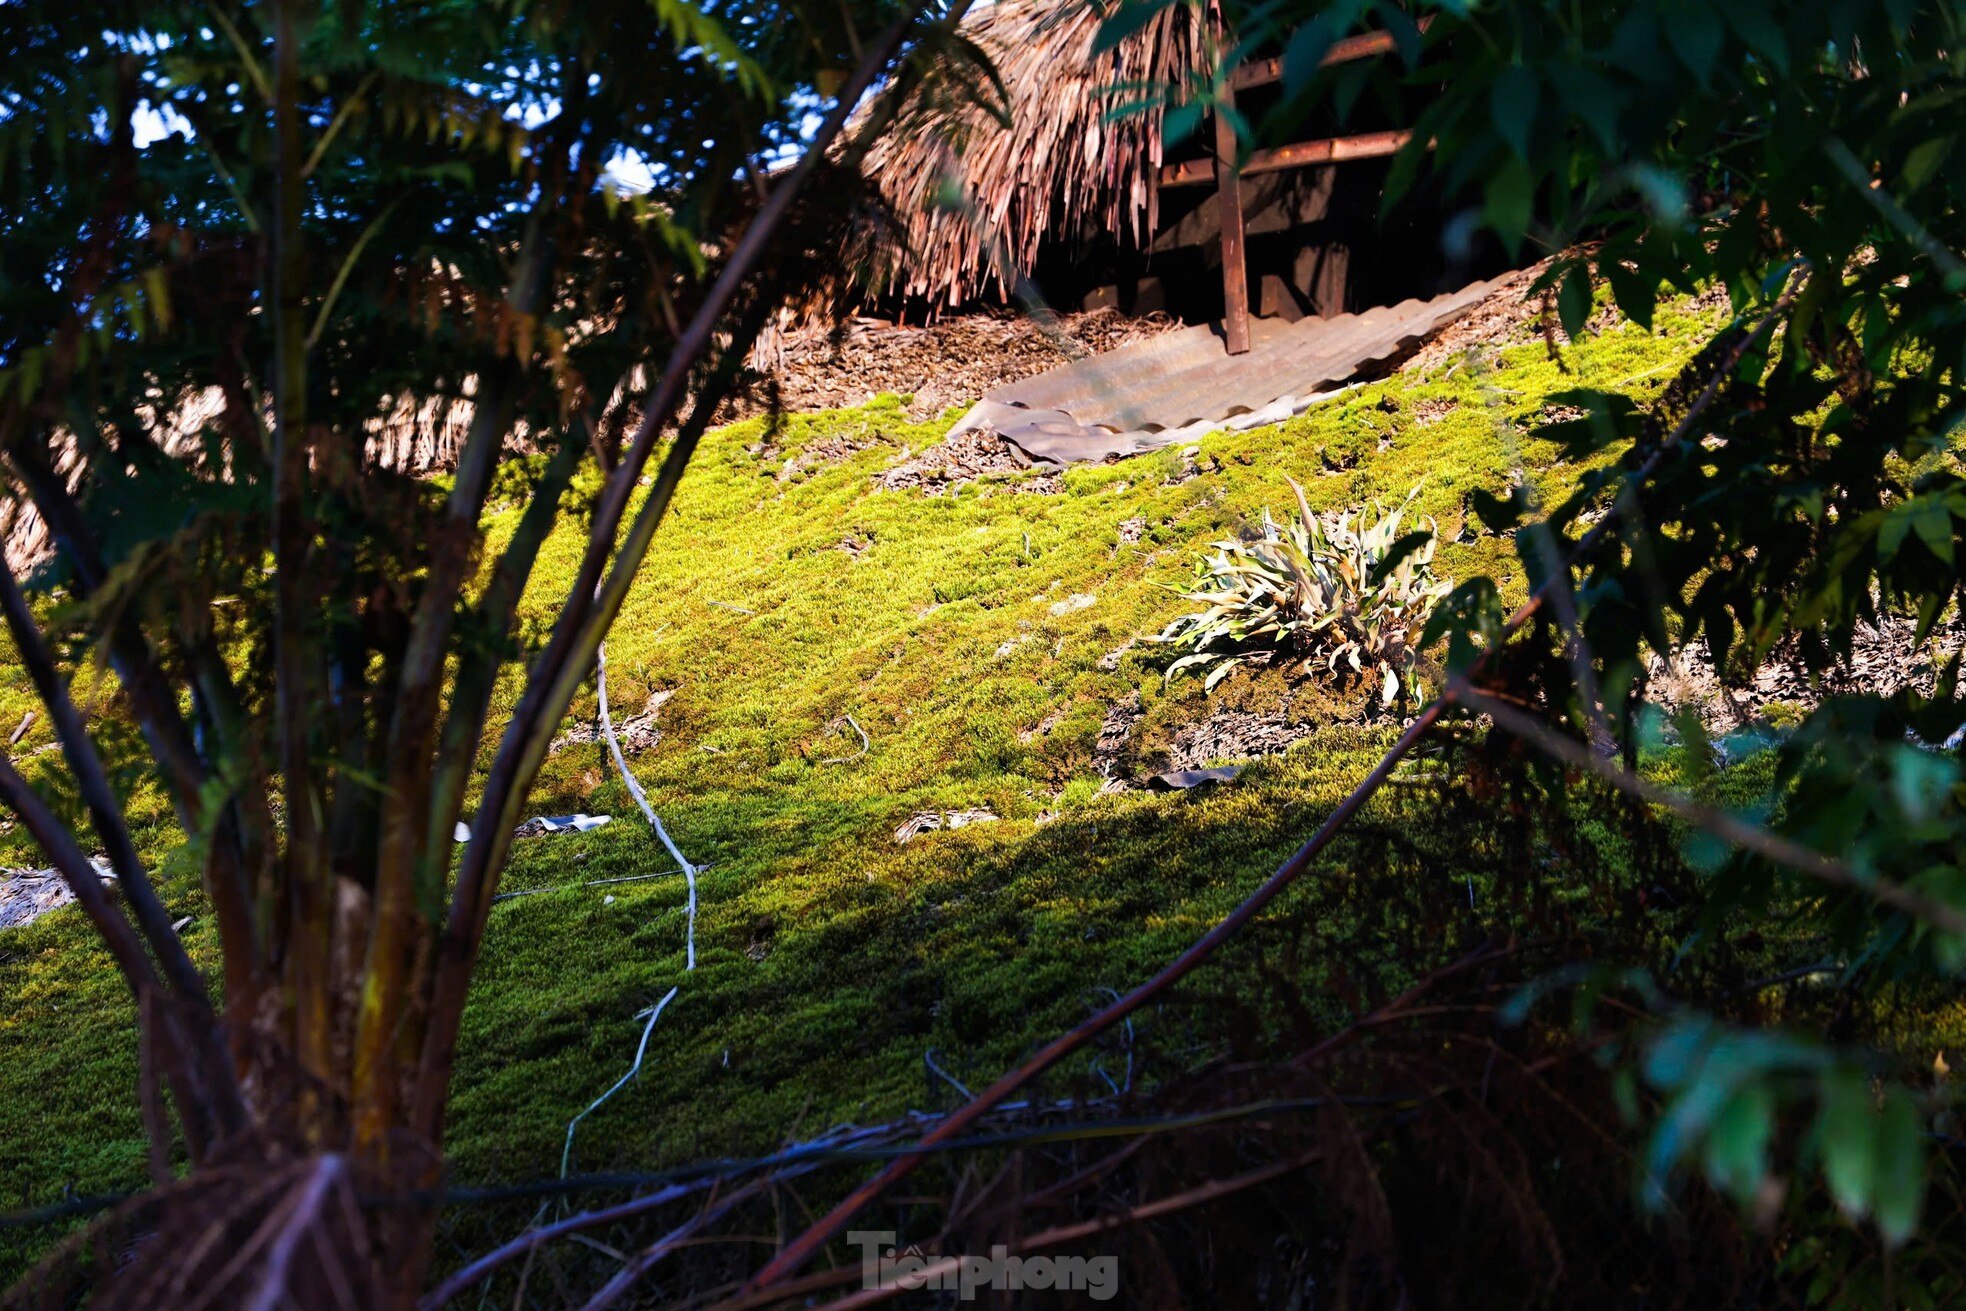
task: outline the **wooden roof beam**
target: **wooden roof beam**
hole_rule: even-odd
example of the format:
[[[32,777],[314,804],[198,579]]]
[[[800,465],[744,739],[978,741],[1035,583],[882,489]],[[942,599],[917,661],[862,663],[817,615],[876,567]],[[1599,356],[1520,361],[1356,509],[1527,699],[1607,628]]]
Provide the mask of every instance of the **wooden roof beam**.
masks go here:
[[[1332,44],[1320,61],[1320,66],[1328,66],[1392,52],[1397,46],[1397,39],[1389,32],[1377,31],[1339,39]],[[1283,62],[1281,56],[1249,61],[1230,74],[1229,85],[1232,92],[1281,81]],[[1433,20],[1431,14],[1419,20],[1418,27],[1423,33]]]
[[[1389,156],[1407,144],[1413,135],[1410,130],[1398,129],[1338,137],[1318,139],[1253,152],[1239,169],[1242,176],[1302,167]],[[1159,176],[1159,185],[1164,188],[1216,182],[1214,158],[1204,158],[1163,166]]]

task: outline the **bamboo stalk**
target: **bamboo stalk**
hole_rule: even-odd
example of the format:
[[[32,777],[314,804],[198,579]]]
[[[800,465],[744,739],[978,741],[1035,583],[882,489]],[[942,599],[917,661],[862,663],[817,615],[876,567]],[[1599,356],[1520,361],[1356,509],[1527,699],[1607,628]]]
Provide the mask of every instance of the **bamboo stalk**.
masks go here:
[[[185,1026],[185,1042],[169,1042],[169,1072],[194,1150],[219,1133],[237,1129],[245,1120],[244,1098],[229,1062],[201,975],[178,936],[134,846],[109,778],[11,571],[0,568],[0,606],[37,693],[54,726],[86,806],[142,934],[169,985],[168,991],[153,978],[137,986],[145,1037],[145,1062],[158,1059],[156,1027],[168,1018],[172,1027]],[[72,857],[67,866],[57,864],[79,902],[86,892],[100,892],[100,878],[89,861],[76,866]],[[129,928],[122,916],[90,911],[90,918],[106,936],[116,925]],[[168,1144],[153,1133],[153,1150],[168,1153]],[[16,811],[22,798],[13,795]]]
[[[1240,186],[1241,169],[1237,166],[1238,140],[1230,115],[1234,107],[1233,92],[1225,91],[1214,113],[1214,153],[1212,173],[1217,189],[1224,299],[1224,333],[1228,355],[1245,354],[1250,348],[1248,273],[1245,255],[1244,214]]]

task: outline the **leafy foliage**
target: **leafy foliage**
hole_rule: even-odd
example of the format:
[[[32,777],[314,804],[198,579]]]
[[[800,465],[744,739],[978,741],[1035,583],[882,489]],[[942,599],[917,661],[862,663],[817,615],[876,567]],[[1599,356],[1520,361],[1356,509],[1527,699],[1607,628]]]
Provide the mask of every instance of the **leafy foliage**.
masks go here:
[[[1419,490],[1415,487],[1400,506],[1321,515],[1312,512],[1301,486],[1291,479],[1298,511],[1281,527],[1264,508],[1261,537],[1251,543],[1233,539],[1214,543],[1213,554],[1197,563],[1193,587],[1179,594],[1209,609],[1177,617],[1153,640],[1188,651],[1166,669],[1167,679],[1186,669],[1208,669],[1204,685],[1209,690],[1251,656],[1279,654],[1302,659],[1301,671],[1308,675],[1374,675],[1381,685],[1379,704],[1390,707],[1402,693],[1416,697],[1420,692],[1419,636],[1433,605],[1453,587],[1451,581],[1435,580],[1432,570],[1436,524],[1401,534],[1403,516]]]
[[[130,910],[104,896],[70,825],[8,764],[0,792],[86,902],[140,1008],[154,1181],[170,1179],[176,1157],[266,1163],[318,1153],[336,1188],[406,1189],[438,1170],[457,1029],[517,807],[699,437],[767,314],[817,277],[847,215],[798,202],[816,174],[835,203],[858,194],[851,154],[831,151],[850,105],[815,94],[822,79],[850,103],[934,14],[889,3],[416,3],[112,3],[7,5],[0,20],[0,451],[11,501],[36,513],[53,548],[31,601],[5,580],[6,619]],[[142,733],[220,935],[220,1006],[177,937],[130,832],[131,814],[60,674],[95,652]],[[382,1234],[322,1228],[355,1288],[414,1288],[429,1232],[414,1223]],[[543,543],[564,511],[593,536],[546,632],[517,619]],[[317,1218],[325,1174],[293,1169],[233,1218],[250,1231],[267,1206]],[[494,545],[484,516],[493,490],[524,501],[519,528]],[[119,1278],[138,1288],[145,1264],[231,1245],[158,1240]],[[827,110],[813,149],[768,190],[762,173],[811,138],[814,107]],[[630,512],[630,494],[668,433],[660,489]],[[494,692],[526,666],[527,697],[490,722]],[[270,1302],[288,1291],[212,1285],[209,1296]],[[245,1258],[204,1274],[238,1282],[262,1278]],[[478,840],[455,852],[454,828],[468,814]]]
[[[1613,504],[1621,524],[1563,580],[1575,621],[1541,618],[1537,657],[1505,655],[1512,692],[1577,725],[1598,715],[1630,743],[1640,736],[1650,660],[1699,643],[1725,682],[1742,683],[1777,653],[1822,673],[1846,658],[1868,625],[1903,623],[1914,646],[1943,631],[1956,649],[1966,482],[1954,445],[1966,410],[1966,260],[1958,105],[1966,52],[1959,7],[1939,0],[1892,3],[1636,0],[1580,7],[1544,0],[1408,5],[1351,0],[1340,4],[1229,5],[1244,51],[1284,49],[1284,97],[1251,130],[1266,145],[1368,114],[1391,115],[1414,130],[1392,173],[1394,194],[1425,187],[1461,213],[1454,230],[1557,254],[1539,286],[1549,315],[1576,339],[1607,297],[1635,322],[1649,324],[1664,289],[1723,288],[1740,317],[1709,358],[1741,358],[1722,378],[1696,368],[1647,416],[1592,395],[1575,400],[1588,413],[1550,433],[1585,457],[1615,455],[1546,515],[1523,500],[1484,506],[1491,525],[1515,529],[1523,565],[1539,581]],[[1947,653],[1903,690],[1826,701],[1780,741],[1780,767],[1767,794],[1741,801],[1754,819],[1860,870],[1860,880],[1919,888],[1956,907],[1966,902],[1966,821],[1957,797],[1955,730],[1966,714]],[[1659,1016],[1667,1036],[1709,1055],[1659,1063],[1653,1087],[1668,1098],[1651,1162],[1656,1179],[1695,1162],[1737,1197],[1779,1184],[1780,1116],[1795,1070],[1892,1069],[1894,1052],[1826,1047],[1821,1034],[1752,1028],[1730,1039]],[[1933,925],[1851,889],[1826,890],[1763,857],[1709,851],[1708,928],[1684,946],[1695,955],[1742,915],[1796,923],[1821,936],[1854,992],[1956,984],[1962,947]],[[1918,1209],[1917,1145],[1930,1104],[1888,1087],[1876,1097],[1821,1075],[1812,1154],[1842,1210],[1902,1242]],[[1467,668],[1499,631],[1499,589],[1476,577],[1440,608],[1454,664]],[[1393,56],[1319,69],[1316,56],[1335,39],[1368,26],[1394,34]],[[1682,440],[1667,442],[1703,392],[1710,405]],[[1699,779],[1704,741],[1688,739],[1686,778]],[[1692,1025],[1715,998],[1683,998]],[[1812,1237],[1810,1260],[1835,1261]]]

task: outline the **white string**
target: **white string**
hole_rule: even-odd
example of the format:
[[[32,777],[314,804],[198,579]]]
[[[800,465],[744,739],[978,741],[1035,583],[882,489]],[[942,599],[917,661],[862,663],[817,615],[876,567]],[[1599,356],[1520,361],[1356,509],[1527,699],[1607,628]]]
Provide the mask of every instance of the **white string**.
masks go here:
[[[686,971],[695,968],[694,932],[697,907],[697,867],[687,860],[667,833],[659,817],[648,801],[643,789],[630,770],[611,723],[607,701],[605,643],[597,648],[597,694],[600,725],[618,769],[629,791],[658,837],[685,875],[688,889],[686,940]]]
[[[648,1021],[641,1036],[633,1063],[628,1071],[610,1088],[569,1122],[563,1153],[561,1177],[565,1179],[569,1170],[571,1153],[576,1127],[588,1115],[597,1109],[637,1075],[642,1065],[651,1034],[657,1020],[665,1007],[679,993],[679,987],[673,986],[648,1013]]]
[[[686,973],[694,970],[696,964],[694,938],[697,909],[697,867],[686,859],[668,834],[628,765],[610,719],[607,699],[605,643],[597,648],[597,694],[599,723],[617,768],[633,798],[662,843],[685,876],[688,885],[686,929]],[[560,1176],[566,1177],[570,1168],[572,1146],[578,1124],[640,1074],[652,1032],[662,1012],[679,993],[679,986],[673,986],[647,1013],[648,1019],[639,1041],[634,1061],[628,1071],[611,1087],[568,1123]]]

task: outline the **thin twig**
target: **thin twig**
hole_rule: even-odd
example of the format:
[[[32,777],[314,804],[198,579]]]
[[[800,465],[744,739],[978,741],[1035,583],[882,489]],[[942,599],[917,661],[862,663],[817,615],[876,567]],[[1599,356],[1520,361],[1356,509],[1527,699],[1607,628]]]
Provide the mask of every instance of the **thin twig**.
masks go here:
[[[1582,632],[1569,577],[1571,564],[1537,502],[1534,486],[1524,470],[1516,424],[1504,413],[1502,392],[1488,382],[1488,371],[1478,351],[1468,351],[1472,374],[1479,377],[1497,436],[1508,450],[1514,464],[1516,493],[1524,499],[1524,509],[1533,517],[1529,530],[1551,588],[1550,599],[1559,626],[1566,635],[1566,654],[1590,728],[1593,748],[1608,756],[1617,750],[1602,701],[1588,645]],[[1470,882],[1470,903],[1473,907],[1472,886]]]
[[[1564,558],[1546,519],[1539,517],[1532,528],[1544,557],[1545,565],[1550,571],[1550,598],[1560,629],[1565,633],[1565,646],[1572,673],[1585,712],[1593,750],[1608,758],[1616,754],[1617,746],[1610,727],[1595,671],[1592,652],[1582,630],[1570,579],[1571,561]]]
[[[14,767],[10,759],[0,753],[0,802],[12,810],[62,877],[112,955],[134,995],[140,997],[148,990],[164,990],[136,931],[119,906],[108,897],[101,874],[82,851],[71,833]]]
[[[599,1213],[585,1212],[554,1224],[534,1229],[480,1257],[452,1275],[418,1303],[419,1311],[434,1311],[512,1260],[524,1255],[530,1261],[535,1252],[550,1242],[596,1224],[631,1218],[707,1188],[711,1181],[700,1179],[667,1187],[609,1211],[605,1220],[597,1219]]]
[[[1216,1180],[1134,1207],[1090,1220],[1044,1230],[1007,1244],[1017,1252],[1049,1249],[1201,1205],[1274,1180],[1316,1162],[1324,1153],[1320,1147],[1225,1180]],[[821,1305],[828,1311],[845,1311],[886,1301],[908,1289],[896,1282],[863,1290]],[[919,1288],[938,1277],[961,1269],[964,1257],[942,1258],[908,1274],[909,1286]]]
[[[707,1205],[693,1217],[640,1252],[582,1307],[580,1311],[601,1311],[613,1305],[652,1268],[668,1255],[687,1242],[695,1233],[750,1199],[760,1190],[776,1182],[776,1176],[768,1176],[739,1189],[712,1205]]]
[[[1737,847],[1831,885],[1858,889],[1885,905],[1926,920],[1954,934],[1966,934],[1966,912],[1896,884],[1865,876],[1847,863],[1759,827],[1726,812],[1698,803],[1629,771],[1554,730],[1533,715],[1457,680],[1452,686],[1453,695],[1466,709],[1488,715],[1497,726],[1564,763],[1589,770],[1638,800],[1670,810],[1682,820]]]
[[[93,824],[110,857],[110,864],[122,885],[139,931],[156,957],[163,976],[193,1010],[210,1011],[205,981],[170,927],[172,917],[164,907],[137,852],[118,799],[100,755],[64,682],[11,568],[0,568],[0,607],[19,654],[52,725]],[[62,869],[72,884],[74,871]]]
[[[647,820],[688,881],[685,972],[695,970],[695,929],[697,910],[696,870],[672,840],[628,765],[611,721],[606,692],[606,659],[604,642],[597,650],[597,705],[600,728],[624,782]],[[564,1177],[569,1171],[576,1126],[640,1073],[654,1026],[668,1003],[678,995],[679,986],[673,986],[650,1010],[631,1068],[610,1088],[568,1123],[560,1174]]]
[[[686,858],[667,832],[660,818],[649,802],[643,789],[629,767],[612,725],[607,701],[605,643],[597,647],[597,702],[599,723],[617,768],[633,798],[663,845],[685,876],[688,888],[686,932],[686,971],[693,971],[696,963],[695,934],[697,911],[697,867]]]
[[[966,1086],[935,1061],[933,1047],[924,1051],[923,1061],[926,1068],[960,1093],[966,1100],[973,1099],[974,1095]]]
[[[282,1225],[273,1239],[266,1263],[248,1307],[250,1311],[275,1311],[292,1297],[293,1291],[289,1285],[289,1271],[301,1239],[312,1230],[329,1195],[345,1177],[345,1160],[337,1154],[326,1154],[318,1158],[308,1170],[305,1182],[294,1198]]]

